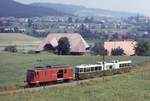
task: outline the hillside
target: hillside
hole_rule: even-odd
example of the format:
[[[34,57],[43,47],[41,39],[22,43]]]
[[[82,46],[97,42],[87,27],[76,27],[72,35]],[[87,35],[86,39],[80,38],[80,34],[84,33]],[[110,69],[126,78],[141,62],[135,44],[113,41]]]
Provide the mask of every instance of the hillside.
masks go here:
[[[102,9],[88,8],[87,8],[83,6],[70,5],[64,4],[47,3],[46,3],[34,3],[30,5],[32,5],[42,7],[52,8],[58,11],[59,11],[72,14],[82,16],[101,16],[116,17],[127,17],[137,15],[136,13],[130,13],[124,12],[114,11]]]
[[[1,6],[0,11],[0,17],[6,17],[10,16],[19,17],[29,17],[40,16],[55,15],[64,15],[64,13],[57,11],[51,8],[40,7],[29,5],[22,4],[14,1],[12,0],[0,0],[0,8]]]

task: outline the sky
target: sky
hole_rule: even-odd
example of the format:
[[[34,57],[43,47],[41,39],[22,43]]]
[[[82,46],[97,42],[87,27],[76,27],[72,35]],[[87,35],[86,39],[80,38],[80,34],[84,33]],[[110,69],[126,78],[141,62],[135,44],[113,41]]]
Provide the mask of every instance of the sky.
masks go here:
[[[111,10],[118,11],[132,12],[137,13],[144,14],[150,16],[150,0],[16,0],[14,1],[18,1],[22,3],[29,4],[35,2],[45,2],[56,3],[67,4],[78,5],[82,5],[86,7],[93,8],[98,8]]]

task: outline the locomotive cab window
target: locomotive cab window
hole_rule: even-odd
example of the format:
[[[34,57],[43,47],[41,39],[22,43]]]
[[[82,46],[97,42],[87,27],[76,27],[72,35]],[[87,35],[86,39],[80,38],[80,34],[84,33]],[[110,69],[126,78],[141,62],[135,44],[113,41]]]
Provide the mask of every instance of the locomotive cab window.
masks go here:
[[[64,71],[65,75],[67,73],[67,69],[65,69]]]

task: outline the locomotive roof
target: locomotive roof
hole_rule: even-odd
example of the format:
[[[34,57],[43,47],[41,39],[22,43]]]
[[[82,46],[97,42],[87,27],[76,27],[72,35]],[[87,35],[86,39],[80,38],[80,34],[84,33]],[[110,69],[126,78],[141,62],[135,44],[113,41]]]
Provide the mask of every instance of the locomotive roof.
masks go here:
[[[70,68],[68,65],[64,64],[62,65],[48,65],[43,67],[41,66],[37,66],[33,69],[31,69],[35,71],[36,70],[41,70],[54,69],[61,69]]]

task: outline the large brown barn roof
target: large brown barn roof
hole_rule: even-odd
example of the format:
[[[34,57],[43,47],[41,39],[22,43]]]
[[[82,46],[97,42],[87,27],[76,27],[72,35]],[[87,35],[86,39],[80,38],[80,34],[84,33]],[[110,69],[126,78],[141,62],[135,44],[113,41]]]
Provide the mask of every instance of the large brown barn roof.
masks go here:
[[[90,47],[89,46],[79,33],[51,33],[46,37],[45,41],[44,39],[43,41],[38,48],[37,51],[41,51],[44,50],[44,46],[47,44],[51,44],[53,47],[57,47],[59,39],[63,37],[67,37],[70,43],[70,50],[71,48],[70,52],[83,52],[83,53],[87,52],[86,49],[86,48]]]

